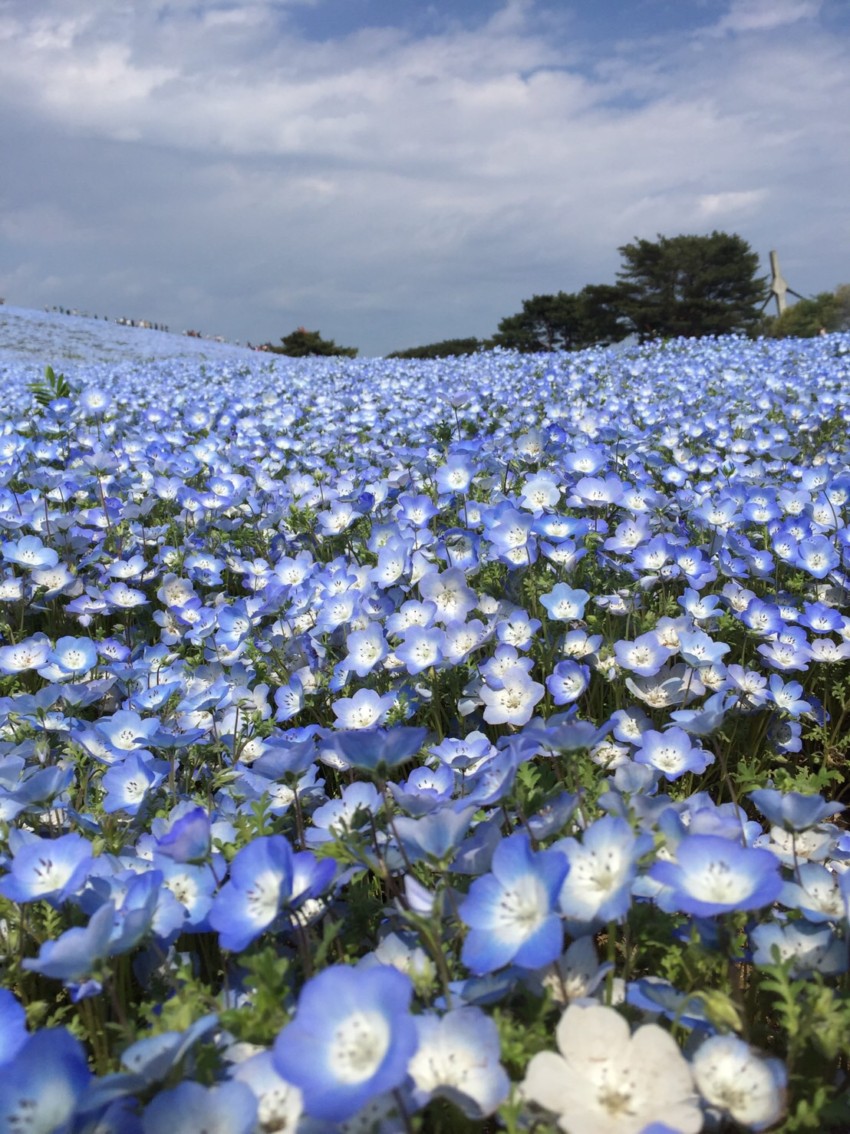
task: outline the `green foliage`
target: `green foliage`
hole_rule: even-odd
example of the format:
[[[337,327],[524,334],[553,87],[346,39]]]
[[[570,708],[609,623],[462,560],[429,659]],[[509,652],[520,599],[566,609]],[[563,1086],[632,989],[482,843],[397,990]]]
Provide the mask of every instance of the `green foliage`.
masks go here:
[[[493,345],[528,353],[559,350],[579,350],[598,343],[609,344],[626,337],[630,327],[624,322],[621,309],[619,288],[609,285],[589,285],[576,294],[561,291],[554,295],[536,295],[524,301],[522,312],[500,320],[498,331],[492,341]]]
[[[624,264],[618,275],[621,291],[621,307],[642,340],[679,336],[694,337],[716,334],[755,333],[760,323],[760,313],[767,289],[766,280],[757,277],[758,257],[740,236],[716,231],[708,235],[681,235],[670,238],[659,235],[655,242],[640,238],[619,248]]]
[[[474,337],[445,340],[390,353],[386,358],[407,359],[422,359],[452,357],[470,355],[486,348],[486,343]]]
[[[309,331],[303,327],[299,327],[288,335],[282,338],[280,347],[268,343],[262,348],[275,353],[295,357],[330,356],[341,356],[353,358],[358,354],[357,348],[341,347],[332,340],[323,339],[318,331]]]
[[[242,957],[242,963],[246,972],[244,984],[252,992],[241,1007],[226,1011],[221,1014],[222,1025],[234,1034],[237,1040],[258,1044],[271,1044],[288,1020],[291,1013],[287,1008],[292,992],[291,961],[285,956],[280,955],[277,947],[269,945],[250,955]]]
[[[795,337],[806,338],[816,336],[823,332],[850,330],[850,284],[843,284],[831,292],[821,292],[812,298],[802,299],[790,306],[779,316],[766,320],[765,334],[772,338]]]
[[[35,402],[41,407],[46,407],[53,401],[60,398],[69,398],[73,392],[72,386],[63,374],[56,374],[49,364],[45,369],[44,379],[29,383],[28,388],[33,395]]]

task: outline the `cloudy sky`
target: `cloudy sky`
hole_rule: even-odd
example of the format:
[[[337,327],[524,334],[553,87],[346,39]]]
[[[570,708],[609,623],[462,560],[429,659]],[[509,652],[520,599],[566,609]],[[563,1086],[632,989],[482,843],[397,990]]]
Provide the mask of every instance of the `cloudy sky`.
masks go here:
[[[300,324],[370,356],[450,337],[488,335],[529,296],[615,280],[621,245],[636,238],[722,230],[741,234],[764,259],[777,247],[790,286],[808,295],[850,280],[850,11],[847,0],[203,0],[0,0],[0,295],[20,307],[66,306],[97,314],[143,318],[243,341],[275,341]]]

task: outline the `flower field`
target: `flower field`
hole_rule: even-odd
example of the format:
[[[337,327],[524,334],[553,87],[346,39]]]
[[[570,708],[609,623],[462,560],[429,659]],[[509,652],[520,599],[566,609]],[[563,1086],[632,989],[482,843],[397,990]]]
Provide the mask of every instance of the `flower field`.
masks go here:
[[[575,1134],[850,1129],[850,834],[845,823],[850,737],[850,335],[804,341],[684,340],[630,350],[535,356],[499,352],[432,362],[276,358],[231,350],[90,361],[0,353],[4,393],[0,471],[0,1132],[123,1134],[536,1131]]]

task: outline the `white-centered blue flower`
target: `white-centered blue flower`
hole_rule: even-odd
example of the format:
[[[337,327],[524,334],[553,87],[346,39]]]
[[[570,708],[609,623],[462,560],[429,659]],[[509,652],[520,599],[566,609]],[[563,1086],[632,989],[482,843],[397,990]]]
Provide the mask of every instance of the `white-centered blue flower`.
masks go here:
[[[462,921],[471,928],[463,944],[462,960],[475,974],[489,973],[511,962],[526,968],[539,968],[555,960],[562,953],[563,931],[557,907],[558,893],[569,868],[566,856],[554,851],[532,852],[527,834],[518,832],[501,841],[494,852],[490,873],[474,881],[458,912]]]
[[[274,1067],[285,1080],[301,1089],[305,1112],[312,1117],[337,1122],[345,1121],[378,1095],[400,1086],[406,1077],[408,1065],[418,1046],[415,1021],[408,1011],[413,988],[410,978],[389,965],[357,970],[339,964],[323,971],[306,983],[300,995],[294,1020],[283,1029],[275,1042],[273,1051]]]

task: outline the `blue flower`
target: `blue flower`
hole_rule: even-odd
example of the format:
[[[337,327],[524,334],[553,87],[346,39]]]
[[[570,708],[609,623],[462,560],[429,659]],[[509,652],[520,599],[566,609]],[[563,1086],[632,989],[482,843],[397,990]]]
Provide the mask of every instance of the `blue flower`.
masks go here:
[[[547,611],[551,619],[559,621],[571,621],[583,619],[586,604],[590,596],[585,590],[574,589],[563,583],[558,583],[552,590],[541,595],[540,601]]]
[[[4,988],[0,988],[0,1067],[13,1058],[27,1040],[26,1015],[24,1008],[10,991]]]
[[[87,926],[68,929],[57,938],[43,942],[37,958],[23,959],[22,967],[62,981],[67,985],[76,985],[83,981],[110,952],[115,919],[115,905],[110,901],[103,904],[91,917]],[[99,991],[99,986],[92,991]]]
[[[0,894],[16,902],[25,902],[43,899],[56,906],[82,888],[93,862],[90,842],[76,834],[67,834],[54,839],[44,839],[26,831],[11,831],[8,841],[14,854],[8,874],[0,880]]]
[[[146,1107],[142,1121],[144,1134],[195,1134],[199,1131],[216,1132],[223,1134],[251,1134],[256,1125],[258,1104],[253,1091],[244,1083],[232,1081],[209,1087],[190,1081],[184,1081],[174,1088],[161,1092]]]
[[[231,864],[229,882],[224,885],[215,899],[209,914],[209,924],[219,932],[221,948],[239,953],[276,920],[284,902],[291,898],[294,866],[291,847],[283,836],[276,835],[257,838],[239,851]]]
[[[769,788],[762,788],[750,792],[749,797],[771,825],[778,826],[790,831],[804,831],[819,824],[844,810],[844,804],[826,802],[821,795],[780,790]]]
[[[344,966],[334,966],[319,973],[303,987],[294,1020],[284,1028],[273,1045],[274,1067],[285,1080],[302,1090],[305,1111],[312,1117],[338,1122],[346,1121],[376,1096],[399,1087],[406,1077],[408,1064],[418,1045],[415,1020],[408,1011],[413,989],[410,979],[394,968],[385,966],[357,970]]]
[[[552,851],[532,852],[528,836],[522,831],[502,840],[495,850],[490,873],[474,881],[458,912],[461,920],[471,928],[463,943],[462,960],[476,974],[489,973],[511,962],[526,968],[535,969],[552,962],[560,955],[563,942],[563,931],[557,907],[559,891],[569,869],[565,855]]]
[[[663,886],[656,899],[659,906],[667,912],[679,911],[702,918],[732,911],[758,909],[769,905],[779,898],[783,885],[779,862],[770,851],[759,848],[750,848],[730,839],[709,835],[689,835],[682,839],[676,848],[676,862],[657,861],[650,870],[649,877]]]
[[[13,1058],[0,1067],[3,1086],[0,1092],[0,1130],[11,1132],[26,1131],[35,1134],[57,1134],[66,1130],[91,1078],[83,1047],[65,1028],[42,1030],[29,1037]]]
[[[572,936],[578,936],[598,928],[607,921],[623,919],[631,904],[631,886],[636,874],[638,858],[652,848],[652,837],[648,835],[637,837],[625,819],[607,816],[592,823],[583,833],[582,841],[570,838],[559,841],[554,848],[564,855],[569,865],[569,871],[560,889],[558,903],[567,921],[567,927]]]
[[[644,731],[640,739],[640,744],[634,755],[634,760],[638,763],[646,764],[658,770],[670,781],[678,779],[687,772],[701,773],[716,760],[712,751],[692,745],[690,738],[685,731],[677,727],[673,727],[661,732],[651,729]]]

